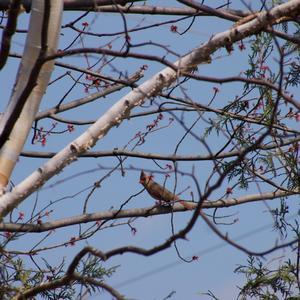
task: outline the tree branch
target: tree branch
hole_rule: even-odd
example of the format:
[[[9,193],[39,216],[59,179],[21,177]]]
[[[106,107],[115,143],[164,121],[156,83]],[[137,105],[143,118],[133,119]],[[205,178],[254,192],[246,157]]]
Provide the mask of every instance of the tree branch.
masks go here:
[[[16,30],[18,14],[19,14],[21,6],[21,0],[12,0],[8,11],[8,19],[2,35],[0,54],[0,70],[3,68],[6,63],[8,56],[11,44],[11,39]]]
[[[60,0],[63,1],[64,9],[65,10],[70,10],[74,11],[79,10],[97,10],[97,7],[105,6],[110,5],[114,5],[118,4],[124,7],[127,3],[140,2],[144,0]],[[28,14],[31,10],[33,0],[22,0],[22,5]],[[0,11],[3,10],[8,10],[10,5],[11,0],[1,0],[0,3]]]
[[[187,210],[184,206],[179,203],[175,203],[172,207],[168,206],[155,206],[143,208],[138,208],[122,210],[112,210],[100,212],[84,214],[54,221],[40,224],[16,223],[0,223],[0,231],[17,232],[34,232],[36,233],[48,231],[59,228],[92,222],[127,218],[142,217],[146,217],[188,211],[196,209],[198,203],[194,202],[186,201],[191,210]],[[229,199],[205,201],[203,202],[202,209],[207,209],[226,208],[243,204],[265,200],[274,200],[278,198],[300,194],[295,191],[276,191],[274,192],[268,192],[260,194],[255,194]]]
[[[260,13],[256,18],[246,23],[221,33],[216,34],[208,41],[178,60],[175,65],[180,71],[176,72],[171,68],[166,68],[145,82],[121,99],[114,105],[85,132],[75,140],[64,148],[54,157],[16,186],[13,191],[6,194],[1,197],[0,208],[0,216],[2,217],[8,214],[11,210],[42,185],[50,178],[59,172],[67,165],[76,160],[79,155],[85,152],[95,145],[97,141],[102,139],[109,131],[113,127],[120,124],[123,118],[129,115],[131,110],[135,107],[140,105],[147,99],[159,94],[163,89],[168,87],[177,79],[180,74],[188,72],[195,68],[197,65],[207,61],[211,54],[219,49],[260,31],[274,23],[280,18],[284,16],[295,16],[299,14],[300,8],[300,0],[293,0],[277,6],[267,12]]]
[[[227,152],[215,153],[217,154],[212,153],[207,155],[167,155],[152,153],[147,153],[143,152],[122,150],[96,151],[90,151],[80,154],[79,157],[86,158],[110,157],[119,156],[132,157],[148,159],[153,160],[163,160],[176,162],[177,161],[203,161],[219,159],[234,157],[238,156],[244,149],[243,147],[239,150],[231,151]],[[300,137],[289,139],[281,140],[276,143],[272,143],[267,145],[259,145],[256,149],[269,150],[276,149],[279,147],[287,146],[296,143],[300,141]],[[48,152],[28,151],[24,151],[21,155],[25,157],[44,158],[51,158],[55,156],[58,152]]]
[[[125,300],[126,298],[122,295],[115,289],[108,285],[103,281],[99,281],[94,279],[94,278],[82,276],[74,271],[70,275],[69,273],[62,277],[48,282],[44,282],[41,284],[25,290],[17,294],[12,300],[22,300],[26,299],[31,298],[43,292],[59,288],[74,283],[79,282],[83,284],[89,283],[91,285],[99,287],[105,290],[113,296],[118,300]]]

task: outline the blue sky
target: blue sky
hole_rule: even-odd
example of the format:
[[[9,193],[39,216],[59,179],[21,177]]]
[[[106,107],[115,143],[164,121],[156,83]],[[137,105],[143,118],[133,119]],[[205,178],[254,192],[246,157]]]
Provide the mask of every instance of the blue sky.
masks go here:
[[[199,256],[199,260],[188,264],[179,259],[173,247],[154,256],[145,258],[137,255],[127,254],[113,258],[103,264],[106,268],[119,265],[116,273],[106,282],[117,288],[129,298],[146,300],[163,299],[173,291],[177,292],[170,299],[210,299],[200,294],[211,290],[221,299],[234,299],[238,292],[237,286],[244,282],[242,277],[232,272],[238,264],[246,264],[247,256],[222,242],[200,219],[188,237],[188,241],[178,241],[178,247],[183,257]],[[32,209],[35,197],[38,196],[37,210],[57,200],[62,199],[52,206],[54,212],[49,216],[49,221],[82,213],[83,203],[89,191],[87,187],[107,173],[104,167],[114,167],[118,162],[117,158],[81,159],[50,180],[38,193],[31,196],[16,210],[26,212],[27,217]],[[67,264],[84,245],[92,245],[104,251],[129,244],[149,248],[161,243],[171,234],[170,215],[137,219],[134,224],[138,232],[133,236],[129,226],[125,225],[106,229],[98,233],[87,241],[80,242],[74,247],[63,247],[48,251],[36,258],[41,264],[43,255],[53,266],[64,259]],[[220,210],[218,215],[232,215],[227,221],[239,220],[230,226],[220,226],[221,230],[233,238],[240,238],[242,245],[256,251],[268,249],[279,236],[272,228],[272,218],[265,204],[261,202]],[[170,46],[172,50],[182,55],[204,42],[213,34],[228,29],[232,23],[208,18],[198,18],[188,33],[182,36],[170,31],[170,25],[131,34],[133,44],[150,41]],[[123,178],[119,172],[115,172],[93,195],[88,204],[88,212],[107,210],[112,207],[117,208],[129,197],[143,188],[139,183],[139,171],[129,170]],[[224,50],[219,50],[214,54],[212,63],[198,67],[201,75],[222,77],[228,75],[238,75],[247,68],[247,51],[241,52],[235,45],[235,51],[230,55]],[[208,103],[213,94],[213,87],[217,86],[220,91],[213,103],[213,107],[222,107],[242,91],[243,85],[230,84],[219,86],[215,84],[188,81],[183,86],[190,97],[204,104]],[[106,137],[97,144],[94,150],[106,150],[124,147],[132,137],[155,119],[155,114],[137,120],[123,121],[120,127],[112,129]],[[184,133],[183,129],[174,124],[149,136],[145,144],[137,149],[144,152],[173,153],[176,145]],[[114,103],[129,91],[128,88],[78,110],[61,114],[67,118],[85,120],[95,119],[100,116]],[[122,18],[118,15],[100,13],[82,20],[90,23],[93,30],[103,33],[119,31],[122,27]],[[75,132],[49,136],[45,147],[27,143],[25,149],[39,151],[57,151],[84,131],[88,126],[75,126]],[[11,58],[0,76],[2,99],[0,106],[2,112],[13,85],[19,60]],[[118,59],[111,64],[118,69],[131,74],[145,63],[150,66],[141,82],[146,80],[163,68],[157,63],[128,59]],[[65,79],[50,86],[42,102],[41,110],[54,106],[70,87],[72,80]],[[16,184],[41,165],[44,160],[21,157],[11,180]],[[212,164],[207,162],[178,163],[181,170],[188,172],[195,166],[199,184],[203,188],[207,178],[211,171]],[[78,234],[79,228],[75,226],[56,230],[42,245],[47,246],[65,241]],[[11,249],[29,249],[46,234],[28,234],[9,245]],[[176,17],[146,16],[128,15],[127,20],[129,28],[141,23],[147,25],[162,20],[176,19]],[[180,154],[206,154],[205,148],[189,136],[179,148]],[[129,169],[133,167],[154,170],[159,170],[152,161],[129,158],[123,165]],[[147,207],[153,205],[153,199],[145,192],[131,200],[127,207]],[[185,225],[191,214],[191,212],[175,214],[175,227],[177,231]],[[106,43],[111,38],[84,38],[85,46],[97,47]],[[150,54],[163,55],[165,51],[153,46],[146,46],[132,50]],[[17,34],[14,39],[12,50],[21,53],[24,42],[24,34]],[[67,96],[66,101],[71,101],[85,95],[84,88],[79,85]],[[74,37],[74,33],[64,29],[59,48],[63,49]],[[215,150],[225,141],[213,134],[206,140]],[[183,190],[192,183],[188,177],[180,177],[177,191]],[[79,58],[70,58],[61,61],[86,67],[86,60]],[[80,13],[64,13],[63,25],[77,17]],[[252,186],[249,191],[234,189],[234,197],[258,191]],[[196,113],[185,114],[186,124],[191,125],[197,117]],[[200,135],[204,134],[206,124],[202,122],[193,129]],[[18,27],[25,29],[29,15],[22,15]],[[53,120],[45,118],[38,125],[50,129]],[[63,74],[67,70],[57,67],[52,75],[53,79]],[[214,197],[220,196],[231,183],[225,182],[221,189],[214,193]],[[190,20],[177,23],[179,32],[183,30],[190,24]],[[111,67],[103,68],[105,75],[116,76]],[[165,114],[160,126],[168,124],[169,115]],[[58,124],[56,130],[66,130],[66,124]],[[277,207],[279,200],[267,202],[272,207]],[[161,183],[164,179],[164,175],[156,175],[155,179]],[[112,43],[116,48],[124,41],[120,39]],[[277,251],[273,256],[289,255],[283,251]],[[112,299],[108,294],[103,294],[100,299]],[[168,183],[169,188],[173,187],[174,177]],[[297,207],[290,199],[291,210]],[[188,199],[190,193],[186,192],[182,198]],[[168,3],[174,4],[175,1],[164,1],[164,6]],[[71,180],[64,180],[74,175],[79,175]],[[213,1],[212,6],[216,6],[221,2]],[[98,294],[88,299],[99,299]],[[167,56],[170,60],[175,61],[175,57]],[[71,72],[76,78],[79,73]],[[81,230],[90,226],[82,225]],[[162,167],[169,162],[161,162]],[[63,179],[62,185],[56,183]],[[83,46],[75,44],[75,48]],[[89,174],[83,172],[93,170]]]

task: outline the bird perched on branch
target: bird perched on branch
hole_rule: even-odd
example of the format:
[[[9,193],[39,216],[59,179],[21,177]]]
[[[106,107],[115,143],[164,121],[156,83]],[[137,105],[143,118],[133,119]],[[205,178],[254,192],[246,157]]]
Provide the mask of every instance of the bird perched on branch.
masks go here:
[[[163,186],[153,180],[153,176],[149,175],[147,175],[142,169],[140,176],[140,182],[145,188],[150,195],[161,203],[162,202],[169,203],[174,201],[178,202],[185,208],[189,210],[193,209],[195,207],[192,204],[182,200],[176,195]]]

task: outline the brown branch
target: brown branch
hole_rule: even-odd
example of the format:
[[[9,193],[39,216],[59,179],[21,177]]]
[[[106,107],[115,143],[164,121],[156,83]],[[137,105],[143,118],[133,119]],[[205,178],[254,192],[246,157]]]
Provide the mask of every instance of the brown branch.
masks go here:
[[[69,266],[65,276],[59,279],[49,282],[43,284],[32,288],[23,293],[19,293],[14,299],[19,300],[30,297],[34,296],[46,290],[53,289],[69,284],[75,280],[83,283],[87,282],[93,285],[102,287],[104,289],[119,300],[124,300],[125,298],[117,291],[103,282],[99,282],[94,279],[81,276],[75,272],[76,268],[80,262],[81,259],[87,254],[91,254],[98,257],[104,261],[115,255],[122,254],[125,252],[132,252],[147,256],[151,255],[154,252],[158,252],[160,247],[155,247],[149,250],[145,250],[141,248],[132,246],[123,247],[115,250],[109,251],[105,253],[100,250],[87,246],[80,251],[73,259]],[[250,251],[242,246],[233,241],[227,236],[222,235],[219,231],[209,220],[202,212],[201,215],[208,224],[213,231],[221,238],[228,243],[238,249],[250,255],[257,256],[264,256],[277,250],[288,247],[293,245],[299,241],[299,237],[296,239],[286,243],[280,245],[276,245],[269,249],[265,251],[258,252]]]
[[[8,13],[8,19],[2,35],[0,54],[0,70],[3,68],[6,63],[11,45],[11,39],[14,34],[16,30],[18,14],[19,14],[21,6],[21,0],[14,0],[12,1],[11,1]]]
[[[143,75],[142,71],[138,71],[132,75],[127,80],[122,80],[127,83],[125,84],[116,84],[103,89],[102,91],[98,92],[96,92],[85,97],[74,100],[66,104],[59,105],[59,107],[56,106],[43,111],[38,113],[36,116],[35,120],[39,120],[43,118],[49,117],[57,113],[60,113],[77,107],[91,102],[98,99],[98,98],[102,98],[112,93],[120,90],[125,87],[130,86],[131,86],[136,82],[143,77]]]
[[[223,109],[213,108],[207,105],[202,104],[194,101],[188,101],[183,98],[176,97],[167,95],[165,94],[161,94],[161,96],[162,96],[180,103],[185,105],[185,107],[189,107],[199,109],[199,110],[212,112],[228,117],[232,119],[235,119],[246,122],[265,126],[269,126],[269,123],[263,120],[263,117],[250,117],[248,112],[247,115],[242,115],[235,113],[230,112]],[[286,126],[285,125],[273,124],[273,128],[287,132],[298,134],[300,133],[300,131],[294,129]]]
[[[192,0],[177,0],[177,1],[190,7],[195,9],[195,10],[203,12],[210,15],[219,17],[220,18],[232,21],[236,21],[240,20],[240,17],[225,10],[221,10],[215,9],[205,5],[201,4],[198,3]]]
[[[153,55],[149,55],[141,53],[127,52],[129,51],[122,52],[108,49],[96,48],[78,48],[76,49],[62,51],[53,55],[48,56],[45,60],[49,60],[80,54],[94,53],[123,58],[128,58],[128,57],[142,60],[146,60],[158,62],[163,64],[171,68],[176,71],[182,76],[186,76],[197,80],[218,83],[240,82],[262,86],[267,87],[277,92],[280,92],[280,95],[288,102],[295,106],[300,111],[300,102],[288,95],[276,85],[269,81],[258,78],[248,78],[237,76],[232,76],[221,78],[200,75],[194,74],[188,71],[182,70],[171,62],[161,57]],[[235,27],[234,34],[234,39],[232,36],[230,43],[236,42],[242,39],[248,35],[246,34],[241,34]],[[227,44],[226,39],[223,39],[221,47],[223,47]],[[214,48],[211,52],[210,50],[210,54],[214,53],[219,47]]]
[[[17,232],[33,232],[38,233],[48,231],[59,228],[92,222],[127,218],[155,216],[179,212],[186,212],[187,210],[181,203],[175,203],[173,207],[167,206],[155,206],[143,208],[138,208],[123,210],[112,210],[100,212],[84,214],[54,221],[40,224],[16,223],[0,223],[0,231]],[[261,194],[255,194],[243,196],[238,198],[234,198],[221,200],[204,201],[202,205],[202,209],[210,209],[230,207],[264,200],[274,200],[281,197],[285,197],[298,194],[296,191],[276,191],[274,192],[268,192]],[[185,201],[189,206],[189,210],[197,209],[198,202]]]
[[[216,15],[209,12],[201,11],[197,9],[186,7],[172,7],[152,6],[148,5],[142,6],[135,5],[133,6],[127,5],[123,7],[119,6],[117,9],[115,6],[105,6],[98,9],[98,11],[102,12],[119,13],[121,10],[125,14],[139,14],[158,15],[185,16],[211,16]],[[237,16],[238,17],[243,17],[247,16],[253,12],[246,12],[241,10],[227,9],[218,9],[218,11],[223,11],[228,14]]]
[[[72,276],[78,281],[82,282],[83,284],[85,283],[89,283],[90,285],[97,286],[105,290],[113,296],[117,300],[124,300],[129,298],[126,298],[122,295],[115,289],[112,286],[108,285],[103,281],[99,281],[94,279],[95,278],[80,276],[79,274],[75,273]]]
[[[177,161],[202,161],[220,159],[238,156],[244,149],[243,147],[239,150],[227,152],[223,152],[215,154],[201,155],[167,155],[151,153],[140,152],[134,151],[118,150],[106,151],[92,151],[83,153],[79,155],[79,157],[88,158],[93,158],[115,156],[125,156],[141,158],[146,159],[164,160],[176,162]],[[256,149],[266,150],[270,150],[289,145],[296,143],[300,141],[300,137],[296,137],[298,138],[289,139],[266,145],[259,145]],[[56,152],[49,152],[27,151],[23,151],[20,155],[25,157],[44,158],[51,158],[56,155]]]
[[[262,119],[264,118],[256,117],[252,117],[233,113],[226,111],[222,109],[215,109],[200,103],[194,102],[190,103],[180,98],[172,96],[173,97],[163,94],[159,95],[176,101],[185,104],[185,107],[162,108],[150,111],[132,114],[125,119],[131,119],[143,116],[146,116],[159,113],[174,111],[181,111],[194,112],[199,110],[203,111],[207,111],[211,112],[242,121],[246,122],[260,125],[264,126],[268,126],[270,124]],[[73,120],[60,117],[55,114],[75,107],[77,100],[81,104],[85,104],[98,98],[103,97],[110,93],[114,92],[114,86],[108,88],[101,92],[97,92],[88,96],[79,99],[60,106],[59,109],[55,107],[38,113],[36,119],[37,120],[47,117],[58,121],[64,123],[78,125],[87,125],[95,123],[97,119],[89,120]],[[286,126],[285,125],[273,124],[274,129],[276,129],[289,133],[300,134],[300,131]],[[61,108],[65,107],[65,109]]]
[[[59,62],[55,62],[55,66],[58,66],[67,69],[72,70],[89,75],[94,76],[92,77],[98,78],[107,83],[112,83],[128,85],[128,80],[119,78],[115,78],[108,76],[104,76],[104,75],[86,68],[84,68],[77,66],[65,63]],[[12,52],[8,55],[11,57],[18,58],[22,58],[22,55],[18,53]],[[134,86],[136,85],[132,84],[133,87],[136,87]]]
[[[222,84],[224,83],[237,82],[242,82],[244,83],[267,87],[279,93],[281,97],[289,103],[293,105],[299,110],[300,110],[300,101],[290,96],[286,93],[278,86],[267,80],[265,80],[258,78],[249,78],[237,76],[232,76],[220,78],[187,73],[183,73],[184,75],[197,80],[211,82]]]
[[[20,29],[16,28],[15,31],[15,33],[26,33],[29,31],[26,29]],[[0,25],[0,29],[3,29],[1,30],[5,29],[5,26],[4,25]]]
[[[165,250],[170,247],[173,243],[179,239],[185,239],[187,234],[189,233],[195,224],[198,219],[199,214],[203,214],[201,210],[203,206],[210,194],[220,186],[228,174],[230,172],[245,158],[247,154],[256,148],[268,135],[272,128],[272,125],[268,130],[258,138],[256,142],[240,153],[239,157],[229,166],[227,170],[222,173],[221,172],[219,177],[214,184],[209,187],[203,195],[199,194],[200,201],[197,204],[192,216],[185,227],[177,233],[172,235],[164,242],[160,244],[149,249],[142,248],[133,246],[126,246],[117,248],[109,251],[105,253],[99,250],[97,250],[99,257],[105,260],[117,255],[121,255],[125,253],[134,253],[140,255],[146,256],[150,256]],[[71,270],[76,268],[82,258],[88,253],[92,253],[93,249],[90,247],[85,247],[75,256],[71,264],[69,269]],[[262,252],[252,252],[251,251],[252,255],[262,256],[278,249],[289,246],[295,243],[298,239],[285,244],[274,247],[266,251]],[[248,250],[239,245],[235,244],[230,240],[227,241],[237,248],[247,253]]]
[[[213,232],[223,240],[235,248],[247,254],[247,255],[256,256],[262,256],[262,257],[275,251],[284,248],[288,247],[293,245],[299,241],[300,237],[297,238],[289,242],[282,244],[273,246],[267,250],[258,252],[249,250],[229,238],[227,234],[225,235],[221,233],[218,229],[209,219],[203,212],[200,212],[200,214],[203,219]]]
[[[165,243],[160,245],[161,246],[154,247],[148,250],[141,248],[133,246],[122,247],[117,249],[106,252],[106,253],[91,247],[86,247],[81,250],[74,258],[69,268],[70,272],[74,270],[84,256],[89,253],[94,255],[100,258],[104,261],[112,257],[117,255],[121,255],[125,253],[134,253],[145,256],[150,256],[166,248],[165,246],[169,246],[172,242],[173,238],[171,236]],[[231,245],[240,250],[250,255],[255,256],[264,256],[273,252],[277,250],[291,246],[298,242],[300,238],[299,237],[289,242],[282,244],[273,246],[273,247],[267,250],[259,252],[254,251],[250,251],[244,247],[236,243],[230,239],[226,236],[222,235],[218,230],[216,230],[216,234]],[[204,216],[206,221],[208,221],[214,228],[211,229],[217,229],[208,219],[203,213],[201,213],[202,217]]]
[[[278,86],[267,80],[259,78],[248,78],[237,76],[232,76],[220,78],[200,75],[182,71],[171,62],[163,58],[156,56],[139,53],[133,53],[121,52],[107,49],[93,48],[78,48],[58,53],[52,56],[47,57],[47,60],[49,60],[77,54],[92,53],[96,53],[105,55],[109,55],[123,58],[130,57],[138,59],[154,61],[159,62],[183,74],[180,74],[196,80],[203,81],[218,83],[220,84],[234,82],[241,82],[249,84],[253,84],[267,87],[277,92],[280,92],[282,97],[288,102],[295,106],[300,111],[300,101],[298,101],[292,97],[280,90]],[[75,66],[58,62],[56,62],[55,65],[81,72],[97,77],[101,79],[103,78],[108,79],[108,77],[102,77],[99,73]],[[10,56],[19,58],[22,56],[15,53],[11,53]],[[109,79],[115,82],[126,83],[126,81],[122,80],[117,80]]]
[[[101,48],[92,48],[86,47],[84,48],[79,48],[62,51],[57,52],[56,54],[50,55],[45,59],[47,60],[51,60],[64,57],[81,54],[100,54],[115,57],[126,58],[131,57],[129,58],[134,58],[142,60],[147,60],[157,62],[159,62],[175,70],[177,69],[172,62],[158,56],[154,55],[148,55],[143,53],[131,52],[126,51],[122,52],[114,50],[107,49]],[[146,44],[153,45],[155,45],[154,44],[150,42]]]
[[[64,276],[58,279],[53,280],[48,282],[44,282],[41,284],[28,289],[24,291],[18,293],[12,300],[22,300],[26,299],[31,298],[43,292],[63,287],[64,286],[69,285],[75,282],[79,282],[83,284],[88,284],[99,287],[105,290],[113,296],[118,300],[125,300],[125,297],[120,294],[117,290],[108,285],[102,281],[95,280],[94,278],[82,276],[80,274],[76,273],[74,268],[73,272],[69,272]]]

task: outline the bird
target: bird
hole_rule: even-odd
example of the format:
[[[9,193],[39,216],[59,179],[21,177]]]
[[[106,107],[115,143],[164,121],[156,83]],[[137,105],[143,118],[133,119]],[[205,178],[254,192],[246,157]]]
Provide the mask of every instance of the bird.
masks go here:
[[[174,202],[179,202],[182,206],[188,210],[194,209],[194,205],[191,204],[186,201],[181,200],[177,195],[173,193],[163,186],[153,180],[153,176],[151,175],[147,175],[142,169],[140,176],[140,182],[145,188],[149,194],[161,204],[161,202],[169,203]]]

